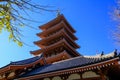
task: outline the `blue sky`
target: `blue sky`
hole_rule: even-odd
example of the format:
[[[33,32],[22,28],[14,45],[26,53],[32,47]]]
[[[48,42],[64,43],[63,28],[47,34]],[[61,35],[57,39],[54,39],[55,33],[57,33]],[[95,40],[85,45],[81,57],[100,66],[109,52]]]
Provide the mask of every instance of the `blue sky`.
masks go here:
[[[79,38],[78,39],[76,42],[81,46],[81,48],[76,50],[83,55],[97,55],[95,54],[100,53],[103,51],[106,53],[112,52],[115,49],[119,49],[117,45],[115,45],[113,40],[112,37],[112,31],[114,30],[115,26],[113,23],[113,22],[110,17],[110,13],[112,12],[113,6],[115,6],[115,0],[68,0],[36,0],[33,2],[45,5],[49,5],[54,6],[50,8],[53,9],[57,9],[59,8],[61,12],[66,18],[76,31],[75,35]],[[39,21],[39,23],[33,23],[29,22],[28,24],[30,24],[36,29],[33,29],[26,27],[23,28],[22,31],[23,36],[22,39],[27,45],[22,46],[24,47],[19,47],[14,43],[10,41],[9,43],[8,38],[8,34],[7,32],[3,30],[3,31],[0,35],[0,45],[1,43],[0,50],[0,55],[1,53],[0,60],[0,67],[4,66],[12,61],[16,61],[26,59],[32,57],[33,57],[29,52],[40,48],[33,44],[33,42],[38,40],[41,39],[37,37],[36,34],[37,32],[38,34],[41,30],[37,27],[55,18],[56,17],[56,13],[46,12],[41,12],[40,14],[28,13],[31,15],[31,19],[33,19]]]

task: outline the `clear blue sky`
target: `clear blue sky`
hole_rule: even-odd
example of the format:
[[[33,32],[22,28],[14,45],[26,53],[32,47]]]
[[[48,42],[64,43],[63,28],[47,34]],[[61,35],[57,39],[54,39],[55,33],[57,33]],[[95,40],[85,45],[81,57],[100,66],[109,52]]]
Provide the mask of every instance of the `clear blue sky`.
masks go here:
[[[60,9],[62,14],[64,14],[64,15],[69,22],[77,32],[75,34],[78,38],[80,40],[76,41],[81,47],[81,48],[76,51],[80,52],[83,55],[95,55],[103,51],[106,53],[112,52],[114,49],[118,48],[114,43],[111,36],[112,36],[112,31],[114,30],[115,26],[112,21],[110,17],[110,12],[112,11],[112,7],[115,6],[115,0],[35,0],[34,2],[41,4],[55,6],[52,8],[56,9]],[[39,33],[40,31],[38,27],[39,26],[43,24],[56,17],[56,13],[44,12],[43,12],[39,14],[30,13],[32,19],[39,21],[41,22],[39,23],[27,23],[30,24],[37,29],[33,29],[26,27],[23,28],[22,31],[23,36],[22,39],[25,43],[29,45],[29,46],[18,47],[15,43],[11,42],[9,42],[7,37],[8,33],[5,31],[2,32],[2,34],[0,34],[0,45],[1,43],[0,50],[0,67],[4,66],[12,61],[16,61],[26,59],[32,57],[33,57],[29,52],[33,50],[40,49],[35,45],[32,42],[41,39],[36,36],[36,33]]]

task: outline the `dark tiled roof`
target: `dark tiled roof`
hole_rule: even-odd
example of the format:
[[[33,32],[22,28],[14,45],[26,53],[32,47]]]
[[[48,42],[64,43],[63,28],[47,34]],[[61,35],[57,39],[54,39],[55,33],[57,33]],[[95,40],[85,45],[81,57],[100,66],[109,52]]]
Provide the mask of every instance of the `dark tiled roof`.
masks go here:
[[[37,56],[32,58],[31,58],[19,61],[9,63],[11,64],[9,65],[23,65],[32,63],[40,59],[41,57],[42,56]]]
[[[33,75],[46,73],[56,71],[68,69],[72,68],[79,67],[91,64],[98,63],[99,62],[108,60],[116,57],[115,53],[113,51],[113,53],[106,55],[104,55],[100,56],[102,55],[89,57],[87,56],[81,56],[77,57],[62,61],[56,62],[55,63],[43,66],[42,66],[31,71],[26,73],[26,74],[21,75],[20,77],[25,77]]]
[[[42,56],[37,56],[35,57],[23,60],[20,61],[12,62],[9,64],[5,66],[0,68],[1,69],[8,66],[13,65],[23,65],[32,63],[40,59],[41,57]]]

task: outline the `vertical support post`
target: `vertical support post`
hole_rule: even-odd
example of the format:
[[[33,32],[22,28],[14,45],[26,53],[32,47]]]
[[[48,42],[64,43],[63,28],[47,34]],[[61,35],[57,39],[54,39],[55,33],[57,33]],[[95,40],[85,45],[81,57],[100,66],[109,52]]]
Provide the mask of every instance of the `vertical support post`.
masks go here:
[[[83,80],[82,73],[83,75],[83,72],[78,74],[80,74],[80,80]]]
[[[106,74],[105,76],[106,71],[99,69],[99,72],[98,72],[100,75],[101,80],[106,80]],[[104,72],[103,73],[103,71],[104,71]]]
[[[101,76],[101,80],[106,80],[106,79],[105,75],[101,73],[100,76]]]

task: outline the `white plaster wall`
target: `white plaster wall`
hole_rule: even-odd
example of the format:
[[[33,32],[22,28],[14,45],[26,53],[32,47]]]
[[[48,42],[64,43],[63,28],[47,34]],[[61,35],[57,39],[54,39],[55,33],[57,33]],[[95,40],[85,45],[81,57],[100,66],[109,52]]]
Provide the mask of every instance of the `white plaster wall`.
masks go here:
[[[80,79],[80,75],[78,74],[71,74],[68,78],[67,80],[69,80]]]
[[[15,74],[15,72],[11,72],[8,77],[13,77]]]
[[[99,77],[101,75],[97,75],[95,72],[91,71],[89,71],[82,74],[83,79],[84,78],[88,78],[95,77]]]
[[[49,78],[45,78],[44,80],[51,80]]]
[[[63,80],[58,76],[54,77],[53,78],[52,80]]]

